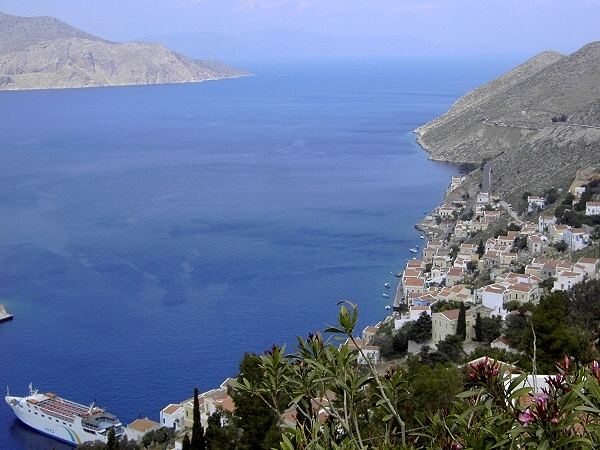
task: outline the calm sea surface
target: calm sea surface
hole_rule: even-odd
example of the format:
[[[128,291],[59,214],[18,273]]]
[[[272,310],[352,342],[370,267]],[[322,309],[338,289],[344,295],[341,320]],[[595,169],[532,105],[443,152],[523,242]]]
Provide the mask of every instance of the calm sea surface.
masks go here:
[[[338,300],[351,299],[360,304],[361,327],[385,317],[383,286],[410,256],[407,249],[421,242],[413,226],[426,210],[437,204],[455,168],[428,161],[409,131],[446,110],[459,95],[508,68],[509,63],[387,62],[256,66],[256,77],[200,84],[77,90],[0,93],[0,299],[15,316],[14,322],[0,324],[0,386],[9,386],[14,395],[25,395],[28,383],[86,404],[95,399],[127,423],[141,415],[157,420],[162,406],[188,398],[194,386],[208,390],[236,372],[238,362],[245,351],[259,351],[323,327],[335,320]],[[0,407],[0,449],[63,449],[61,445],[18,424],[3,401]]]

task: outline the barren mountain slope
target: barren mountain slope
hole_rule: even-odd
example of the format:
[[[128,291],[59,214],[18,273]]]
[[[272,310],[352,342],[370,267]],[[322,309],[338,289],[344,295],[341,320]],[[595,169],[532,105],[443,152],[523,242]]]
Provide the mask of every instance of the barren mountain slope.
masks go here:
[[[247,75],[245,73],[222,63],[195,61],[178,54],[159,44],[109,42],[83,32],[56,19],[45,17],[25,18],[0,14],[0,89],[9,90],[58,88],[194,82]]]
[[[494,159],[493,191],[511,196],[524,189],[534,192],[551,186],[564,187],[570,183],[579,168],[600,162],[600,43],[591,43],[571,55],[563,57],[555,53],[545,52],[498,79],[481,87],[459,100],[449,112],[417,130],[419,141],[434,159],[462,162],[480,162],[485,159]]]
[[[52,17],[23,17],[5,14],[0,11],[0,56],[15,51],[22,50],[31,45],[46,41],[60,38],[75,37],[83,38],[91,40],[103,40],[97,37],[80,30]]]

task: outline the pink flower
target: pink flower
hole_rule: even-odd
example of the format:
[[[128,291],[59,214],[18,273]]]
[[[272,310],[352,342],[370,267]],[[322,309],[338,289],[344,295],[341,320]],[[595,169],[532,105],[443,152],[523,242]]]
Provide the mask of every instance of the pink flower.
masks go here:
[[[600,364],[597,362],[599,361],[594,360],[591,364],[591,369],[592,373],[596,379],[600,379]]]
[[[451,450],[460,450],[464,447],[458,443],[452,443],[450,447]]]
[[[555,416],[553,416],[550,420],[551,423],[555,425],[558,424],[558,418]]]
[[[518,419],[522,424],[527,425],[534,420],[534,417],[529,408],[523,412],[519,414]]]
[[[534,395],[534,402],[538,405],[542,405],[546,403],[549,398],[549,397],[547,394],[543,393],[539,393]]]

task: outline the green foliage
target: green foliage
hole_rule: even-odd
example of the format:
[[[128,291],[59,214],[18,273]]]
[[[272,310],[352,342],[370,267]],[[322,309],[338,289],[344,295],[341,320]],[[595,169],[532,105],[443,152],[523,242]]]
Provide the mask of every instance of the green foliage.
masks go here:
[[[419,354],[422,363],[432,366],[454,362],[455,363],[461,361],[464,355],[463,348],[463,341],[461,337],[456,335],[448,335],[445,340],[441,341],[436,344],[437,350],[431,353],[429,347],[422,348]]]
[[[520,231],[521,229],[521,227],[515,223],[513,222],[512,222],[508,224],[507,229],[506,227],[507,232],[512,231]]]
[[[114,428],[111,427],[108,432],[107,435],[107,447],[106,445],[107,450],[118,450],[118,442],[115,433]]]
[[[521,348],[521,344],[526,330],[529,326],[528,317],[525,311],[520,311],[517,313],[509,314],[506,318],[506,327],[504,333],[511,343],[514,348]]]
[[[555,362],[561,359],[566,355],[573,357],[578,361],[588,362],[592,356],[589,337],[581,328],[572,324],[569,318],[569,299],[564,292],[558,291],[544,297],[533,311],[530,320],[535,333],[537,348],[537,362],[539,370],[543,373],[553,373]],[[529,357],[533,357],[533,343],[534,335],[531,327],[526,327],[523,336],[522,346]]]
[[[452,245],[450,249],[450,251],[449,255],[452,260],[454,260],[457,256],[459,252],[460,248],[458,245]]]
[[[107,435],[107,443],[103,443],[99,441],[85,443],[77,445],[77,450],[106,450],[110,449],[115,450],[140,450],[146,447],[141,447],[136,441],[132,440],[131,441],[126,437],[121,438],[120,440],[115,437],[114,439]]]
[[[472,261],[468,261],[466,264],[467,271],[471,272],[475,272],[477,270],[478,266],[478,265],[476,262]]]
[[[182,450],[191,450],[191,444],[190,439],[188,434],[186,433],[183,438],[182,443]]]
[[[589,282],[577,284],[569,294],[571,300],[570,307],[570,315],[573,319],[575,325],[589,334],[593,343],[597,346],[600,340],[600,280],[590,280]]]
[[[548,387],[545,392],[534,392],[525,381],[526,374],[517,376],[504,371],[501,367],[486,360],[464,369],[469,381],[465,391],[464,379],[456,366],[423,366],[415,357],[409,357],[406,369],[391,369],[382,376],[370,364],[366,370],[358,366],[356,353],[343,344],[338,348],[326,343],[319,335],[298,340],[298,349],[290,355],[272,351],[258,358],[262,376],[254,382],[242,376],[232,390],[259,398],[274,411],[280,423],[282,407],[279,399],[283,391],[291,394],[284,407],[295,408],[299,424],[293,429],[286,429],[280,438],[278,447],[285,450],[304,449],[326,450],[355,449],[490,449],[494,448],[591,449],[600,448],[600,365],[595,362],[589,367],[578,366],[568,358],[556,367],[560,375],[547,381]],[[354,311],[339,315],[351,320],[329,328],[329,331],[352,339]],[[450,336],[447,340],[438,344],[438,351],[449,354],[461,348],[462,342],[457,336]],[[555,299],[543,306],[557,314],[561,308],[560,301]],[[316,409],[327,412],[328,420],[319,419]],[[507,360],[511,355],[499,353],[495,355]],[[537,307],[531,319],[537,323]],[[269,439],[269,445],[277,446],[275,439]],[[274,427],[265,428],[267,436]]]
[[[458,309],[459,309],[461,304],[463,304],[463,302],[455,300],[451,300],[449,301],[445,300],[441,300],[436,302],[431,305],[432,312],[441,312],[449,310]]]
[[[510,250],[514,250],[515,253],[522,250],[527,249],[527,236],[523,236],[515,238],[512,249]]]
[[[544,192],[545,201],[547,205],[550,205],[554,203],[558,200],[558,190],[555,188],[551,188]]]
[[[481,342],[483,337],[482,332],[481,314],[479,312],[476,314],[476,318],[474,327],[475,337],[474,335],[474,340],[478,342]]]
[[[478,254],[480,258],[485,254],[485,246],[482,240],[480,240],[477,249],[477,254]]]
[[[263,398],[252,388],[260,384],[264,380],[266,367],[264,367],[265,361],[276,365],[268,368],[273,372],[277,372],[278,368],[277,364],[281,364],[282,353],[281,349],[274,347],[264,358],[254,354],[246,354],[240,364],[240,372],[236,382],[250,387],[250,389],[232,389],[230,394],[236,406],[233,418],[233,423],[239,429],[241,436],[237,448],[256,450],[264,448],[264,444],[270,429],[277,421],[278,415],[288,401],[289,396],[281,391],[271,392],[271,398],[268,402]],[[345,315],[343,321],[347,324],[351,317]]]
[[[500,336],[502,327],[502,318],[495,316],[493,317],[481,317],[480,322],[480,339],[477,340],[481,342],[489,343],[493,341]]]
[[[423,312],[410,328],[407,332],[408,339],[414,341],[418,343],[422,343],[427,341],[431,339],[432,333],[432,321],[431,317],[427,313]]]
[[[515,311],[518,310],[521,304],[519,301],[515,300],[513,300],[506,302],[504,305],[504,309],[509,312]]]
[[[239,443],[239,431],[233,423],[233,419],[230,413],[218,410],[208,418],[208,425],[205,436],[208,450],[235,450]]]
[[[488,357],[500,361],[513,364],[518,365],[520,360],[520,355],[513,353],[507,351],[503,349],[488,347],[478,347],[465,358],[466,361],[472,361],[482,357]]]
[[[413,358],[409,362],[408,366],[402,374],[407,380],[405,387],[410,394],[398,405],[401,416],[406,418],[408,427],[413,428],[427,422],[428,417],[438,412],[450,409],[456,400],[456,395],[464,389],[464,383],[462,374],[456,365],[437,365],[433,367],[421,364],[418,360]]]
[[[199,407],[199,392],[197,388],[194,389],[193,412],[193,420],[192,433],[190,447],[191,450],[206,450],[206,443],[204,435],[204,430],[202,426],[201,421]]]
[[[549,291],[553,288],[555,280],[557,279],[553,277],[549,277],[549,278],[539,283],[539,287],[540,287],[548,291]]]
[[[457,323],[457,330],[456,334],[463,342],[466,338],[467,331],[466,328],[466,313],[465,306],[463,302],[461,302],[459,308],[459,313]]]
[[[493,234],[494,238],[498,238],[499,236],[503,236],[507,235],[507,228],[498,228],[494,230]]]
[[[568,192],[565,196],[561,203],[563,205],[571,206],[574,200],[575,200],[575,196],[572,193]]]
[[[165,444],[169,442],[173,439],[174,435],[174,429],[166,427],[160,427],[162,428],[145,433],[140,441],[144,448],[148,448],[152,445],[161,444]]]
[[[560,241],[553,245],[558,252],[563,252],[567,250],[568,246],[567,245],[564,241]]]

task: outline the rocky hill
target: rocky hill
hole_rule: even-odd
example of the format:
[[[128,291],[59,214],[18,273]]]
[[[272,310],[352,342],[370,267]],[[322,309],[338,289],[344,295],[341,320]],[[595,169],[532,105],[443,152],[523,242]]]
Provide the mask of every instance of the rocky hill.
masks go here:
[[[159,44],[139,43],[118,43],[110,42],[82,31],[51,17],[19,17],[0,13],[0,89],[9,90],[51,88],[67,88],[126,85],[195,82],[248,75],[237,69],[218,62],[192,60]]]
[[[578,169],[600,163],[600,41],[587,45],[567,57],[554,52],[543,52],[494,81],[480,87],[458,100],[448,112],[416,130],[419,142],[430,154],[432,159],[447,161],[479,163],[485,159],[493,159],[492,191],[508,196],[515,196],[524,190],[538,192],[552,186],[565,188],[569,186]]]

